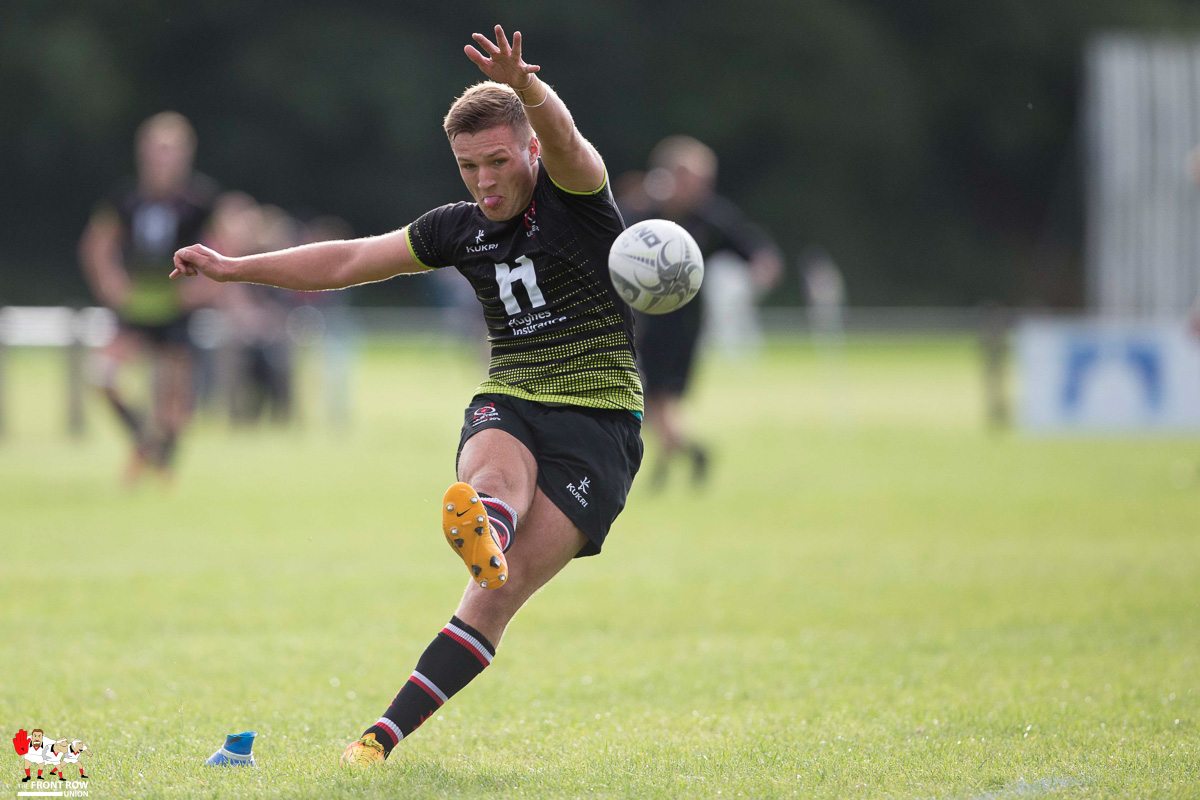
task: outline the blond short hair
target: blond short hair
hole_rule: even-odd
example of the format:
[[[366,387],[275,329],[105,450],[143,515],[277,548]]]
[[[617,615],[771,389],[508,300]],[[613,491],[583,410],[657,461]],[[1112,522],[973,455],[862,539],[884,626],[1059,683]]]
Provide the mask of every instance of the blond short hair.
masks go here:
[[[473,134],[505,124],[519,134],[532,135],[532,131],[518,96],[510,86],[492,81],[484,81],[467,88],[452,104],[444,119],[443,128],[450,142],[460,133]]]
[[[661,140],[652,150],[649,159],[650,167],[670,170],[680,167],[684,167],[694,174],[702,177],[713,178],[717,173],[718,160],[714,151],[702,142],[690,136],[682,135],[674,135]]]
[[[153,135],[167,134],[177,136],[186,146],[190,150],[194,151],[197,143],[197,136],[194,128],[185,116],[175,111],[164,111],[153,115],[142,122],[137,129],[136,138],[139,145]]]

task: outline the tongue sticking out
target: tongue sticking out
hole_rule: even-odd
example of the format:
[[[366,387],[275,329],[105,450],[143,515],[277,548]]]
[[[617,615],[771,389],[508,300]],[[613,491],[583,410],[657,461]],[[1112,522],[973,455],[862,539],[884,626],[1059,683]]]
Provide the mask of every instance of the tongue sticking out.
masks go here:
[[[483,198],[483,205],[489,209],[495,209],[501,204],[502,198],[498,196],[487,196]]]

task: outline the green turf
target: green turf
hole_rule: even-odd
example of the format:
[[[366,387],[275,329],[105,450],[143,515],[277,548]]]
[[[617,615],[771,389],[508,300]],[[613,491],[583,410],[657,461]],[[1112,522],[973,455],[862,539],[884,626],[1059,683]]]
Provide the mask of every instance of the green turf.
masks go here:
[[[298,428],[232,432],[216,419],[202,420],[184,448],[177,486],[118,490],[121,442],[100,407],[90,406],[91,434],[78,444],[62,437],[61,363],[47,353],[11,352],[7,374],[8,435],[0,444],[0,656],[0,724],[86,738],[94,748],[90,797],[776,797],[857,798],[1200,797],[1200,441],[1054,440],[985,431],[974,347],[967,339],[855,339],[840,358],[803,342],[774,342],[759,363],[707,360],[691,410],[717,455],[711,490],[694,495],[681,479],[657,496],[638,485],[602,556],[573,564],[516,619],[493,666],[371,774],[348,774],[335,767],[340,748],[383,710],[455,603],[466,575],[440,539],[437,505],[450,474],[460,414],[477,377],[473,356],[443,345],[374,346],[358,360],[354,426],[340,439],[308,405]],[[257,729],[259,770],[214,770],[201,765],[225,733]],[[16,758],[2,779],[19,789]]]

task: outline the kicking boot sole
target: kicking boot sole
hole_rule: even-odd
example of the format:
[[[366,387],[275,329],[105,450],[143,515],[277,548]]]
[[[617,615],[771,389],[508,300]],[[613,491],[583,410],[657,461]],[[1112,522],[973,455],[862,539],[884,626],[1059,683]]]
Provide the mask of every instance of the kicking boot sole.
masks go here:
[[[445,493],[442,509],[442,522],[443,532],[449,545],[464,561],[473,579],[482,589],[499,589],[507,579],[507,563],[503,552],[492,535],[486,509],[474,489],[467,483],[459,482],[450,486]]]

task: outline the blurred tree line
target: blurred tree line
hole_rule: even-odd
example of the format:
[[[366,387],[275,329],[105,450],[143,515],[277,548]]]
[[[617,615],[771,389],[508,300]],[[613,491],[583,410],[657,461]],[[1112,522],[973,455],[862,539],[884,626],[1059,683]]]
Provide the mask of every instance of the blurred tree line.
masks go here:
[[[807,245],[822,245],[844,269],[854,304],[1077,304],[1082,296],[1079,126],[1083,45],[1092,32],[1130,27],[1176,33],[1200,27],[1200,10],[1189,0],[982,0],[973,4],[954,0],[746,0],[731,4],[680,2],[463,2],[414,4],[365,0],[312,0],[289,3],[216,0],[6,0],[0,14],[0,303],[90,303],[75,261],[76,239],[95,201],[132,168],[132,133],[140,120],[159,109],[177,109],[192,118],[200,134],[199,168],[222,183],[302,216],[323,213],[344,216],[361,235],[395,229],[430,207],[466,197],[439,125],[453,96],[481,76],[460,52],[472,32],[498,21],[525,34],[528,58],[561,93],[615,175],[643,166],[649,148],[664,135],[686,131],[710,143],[722,157],[719,187],[774,233],[793,265]],[[361,303],[417,302],[423,291],[411,281],[395,281],[358,296]],[[794,274],[778,299],[793,300],[800,291]]]

